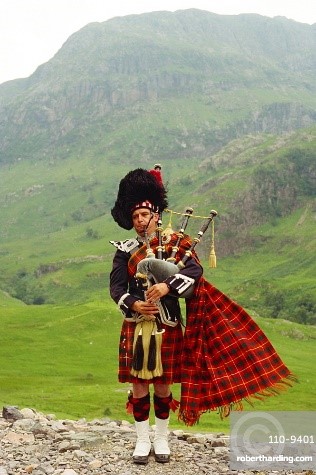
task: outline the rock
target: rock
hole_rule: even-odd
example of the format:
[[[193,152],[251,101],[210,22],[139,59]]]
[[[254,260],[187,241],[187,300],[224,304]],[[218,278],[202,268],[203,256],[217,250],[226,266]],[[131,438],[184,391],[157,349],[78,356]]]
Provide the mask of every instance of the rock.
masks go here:
[[[128,427],[128,429],[131,425],[132,424],[128,421],[124,420],[122,420],[121,425],[123,427]]]
[[[229,470],[229,437],[225,434],[203,434],[170,429],[171,460],[169,464],[157,464],[151,455],[145,472],[133,464],[132,457],[136,437],[134,424],[127,421],[112,421],[108,419],[98,419],[89,422],[84,419],[78,421],[64,420],[55,420],[51,417],[27,408],[18,412],[24,417],[16,419],[0,417],[0,475],[18,475],[22,474],[43,475],[136,475],[142,472],[148,475],[252,475],[256,472],[247,471],[235,472]],[[151,426],[149,435],[153,440],[154,432]],[[273,474],[284,474],[287,472],[273,472]],[[267,475],[271,472],[259,472],[263,475]],[[6,414],[17,414],[9,410]]]
[[[21,409],[21,413],[25,419],[35,419],[36,415],[36,412],[32,409],[26,408]]]
[[[62,441],[58,446],[58,451],[62,453],[62,452],[66,452],[69,448],[70,447],[70,443],[67,439],[67,441]]]
[[[48,420],[56,420],[56,415],[54,414],[47,414],[46,417]]]
[[[92,470],[94,470],[102,467],[103,463],[101,460],[94,460],[90,462],[89,461],[88,467]]]
[[[14,421],[19,419],[23,419],[23,415],[16,406],[7,406],[3,407],[2,415],[4,419],[11,421]]]
[[[200,434],[195,434],[197,435],[192,435],[192,436],[187,438],[187,442],[191,444],[196,443],[200,444],[204,444],[206,441],[206,437]]]
[[[226,446],[226,442],[224,440],[220,439],[216,439],[212,441],[211,442],[212,447],[224,447]]]
[[[2,441],[6,443],[20,445],[32,443],[34,442],[34,435],[32,434],[24,433],[20,433],[12,431],[9,431],[2,439]]]
[[[74,450],[74,456],[78,458],[79,459],[87,459],[89,458],[89,454],[85,451],[79,450]]]
[[[25,472],[29,474],[31,474],[38,465],[36,464],[31,464],[33,465],[29,465],[24,468]]]
[[[67,432],[67,428],[63,423],[63,422],[53,420],[50,425],[53,431],[54,430],[56,432]]]
[[[14,428],[17,430],[25,431],[28,432],[32,430],[36,424],[37,423],[33,420],[35,419],[19,419],[14,422]]]

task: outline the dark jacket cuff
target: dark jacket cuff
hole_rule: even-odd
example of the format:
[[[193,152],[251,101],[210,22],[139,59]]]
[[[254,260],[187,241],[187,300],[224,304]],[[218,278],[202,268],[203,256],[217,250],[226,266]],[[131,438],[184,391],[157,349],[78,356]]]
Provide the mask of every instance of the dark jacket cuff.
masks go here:
[[[195,283],[195,279],[189,277],[181,274],[175,274],[164,281],[168,286],[171,291],[171,293],[180,296],[187,290],[192,287]]]
[[[128,293],[126,293],[120,298],[118,302],[118,306],[122,313],[125,317],[132,317],[134,313],[131,309],[132,305],[138,300],[140,300],[136,297],[135,297]]]

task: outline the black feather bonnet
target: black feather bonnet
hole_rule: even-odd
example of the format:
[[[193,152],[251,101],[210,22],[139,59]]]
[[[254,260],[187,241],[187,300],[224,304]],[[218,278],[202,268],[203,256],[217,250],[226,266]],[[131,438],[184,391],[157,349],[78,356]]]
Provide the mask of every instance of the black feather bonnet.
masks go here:
[[[168,206],[167,193],[161,179],[160,169],[160,165],[155,165],[154,170],[149,171],[141,168],[136,169],[131,171],[120,181],[117,198],[114,207],[110,210],[114,219],[120,227],[129,230],[133,228],[132,213],[136,208],[148,208],[155,212],[161,212]]]

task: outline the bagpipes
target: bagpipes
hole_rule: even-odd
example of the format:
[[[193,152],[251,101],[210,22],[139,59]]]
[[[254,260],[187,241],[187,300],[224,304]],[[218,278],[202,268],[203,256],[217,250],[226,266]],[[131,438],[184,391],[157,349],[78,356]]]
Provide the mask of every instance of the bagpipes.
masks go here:
[[[139,280],[144,291],[154,284],[159,283],[176,274],[185,267],[187,261],[191,256],[196,246],[201,240],[209,226],[217,215],[216,210],[211,210],[209,216],[204,218],[204,222],[197,234],[193,239],[190,247],[186,250],[184,255],[181,260],[176,263],[176,255],[179,250],[179,246],[184,235],[189,219],[193,213],[193,209],[189,206],[184,212],[179,231],[175,233],[177,236],[177,241],[172,247],[170,256],[165,259],[163,258],[164,244],[162,222],[160,213],[157,224],[156,233],[158,244],[156,248],[157,258],[151,246],[145,229],[146,258],[139,262],[137,269],[136,278]],[[159,313],[156,318],[159,323],[159,331],[163,332],[160,325],[163,323],[170,326],[177,326],[180,309],[177,300],[173,297],[167,295],[158,301]],[[210,258],[214,252],[213,257],[216,259],[214,248],[214,228],[212,230],[211,251]],[[185,298],[193,294],[185,291],[181,296]]]
[[[213,210],[211,210],[209,216],[205,218],[205,221],[201,227],[196,237],[194,237],[193,241],[190,247],[185,253],[184,257],[179,261],[177,265],[178,265],[179,269],[183,269],[185,266],[186,261],[192,256],[192,253],[196,246],[201,240],[202,236],[204,235],[210,224],[214,222],[213,219],[218,215],[217,211]],[[215,257],[214,242],[214,227],[212,228],[212,232],[211,249],[210,258],[214,255]],[[210,266],[212,267],[216,267],[216,262],[215,260],[215,265],[212,265],[211,258],[210,260]]]
[[[190,248],[185,252],[185,256],[177,264],[179,269],[184,268],[186,262],[192,255],[192,253],[196,246],[201,240],[211,223],[213,224],[215,218],[218,214],[216,210],[211,210],[208,217],[198,216],[194,216],[197,218],[201,218],[205,220],[197,234],[193,239]],[[172,251],[169,257],[166,258],[166,262],[176,262],[176,255],[179,250],[179,245],[184,235],[189,219],[193,214],[193,209],[189,206],[182,215],[183,217],[179,230],[177,233],[177,241],[172,247]],[[162,225],[161,214],[160,212],[157,224],[156,233],[158,244],[156,248],[157,252],[157,259],[163,260],[163,252],[164,248],[163,243],[163,230]],[[147,250],[147,257],[156,258],[156,257],[150,245],[146,231],[145,232],[145,242]],[[212,227],[211,248],[210,256],[215,255],[214,244],[214,227]],[[216,264],[210,261],[210,267],[216,267]],[[171,212],[169,209],[165,211]]]
[[[167,259],[167,261],[171,262],[175,262],[175,257],[179,249],[179,245],[181,240],[184,236],[184,233],[188,223],[189,219],[193,212],[193,208],[189,207],[188,208],[187,207],[183,216],[183,220],[181,224],[180,229],[178,233],[178,238],[176,244],[172,247],[172,251],[171,255]],[[157,234],[158,232],[158,227],[157,229]],[[158,238],[159,240],[159,236],[158,234]],[[161,235],[160,238],[161,240]]]
[[[141,315],[136,318],[137,325],[135,329],[133,351],[133,358],[131,374],[144,379],[151,379],[154,377],[161,376],[163,372],[161,357],[161,350],[162,336],[165,330],[163,324],[174,327],[178,324],[181,319],[181,311],[178,298],[168,294],[160,299],[156,303],[160,312],[154,315],[155,319],[150,319],[145,315]],[[185,211],[177,236],[177,241],[172,247],[170,256],[163,260],[164,242],[161,215],[158,217],[156,232],[158,243],[156,248],[157,258],[151,247],[146,229],[145,231],[146,258],[140,261],[137,267],[136,277],[139,281],[144,292],[152,285],[156,283],[162,282],[169,277],[176,275],[179,271],[185,267],[187,261],[191,256],[196,246],[201,240],[203,236],[217,214],[216,210],[211,210],[209,215],[205,220],[189,248],[185,252],[181,260],[176,264],[176,255],[188,224],[189,219],[193,213],[193,209],[188,207]],[[193,285],[189,284],[191,288],[181,296],[186,298],[192,295],[193,291]],[[214,240],[212,237],[211,250],[214,249]]]

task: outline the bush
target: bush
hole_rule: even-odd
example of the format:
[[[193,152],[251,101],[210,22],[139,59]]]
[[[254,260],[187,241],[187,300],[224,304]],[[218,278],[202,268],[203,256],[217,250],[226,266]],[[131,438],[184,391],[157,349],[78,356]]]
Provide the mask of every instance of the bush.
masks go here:
[[[316,302],[314,298],[310,294],[306,294],[299,298],[293,311],[293,320],[299,323],[312,325],[316,324]]]
[[[270,315],[271,317],[276,318],[280,315],[280,313],[284,308],[285,300],[283,292],[279,290],[275,291],[269,291],[267,292],[265,297],[264,304],[269,309]]]
[[[86,237],[94,239],[100,239],[100,235],[99,235],[98,231],[94,230],[90,227],[89,226],[86,230]]]

